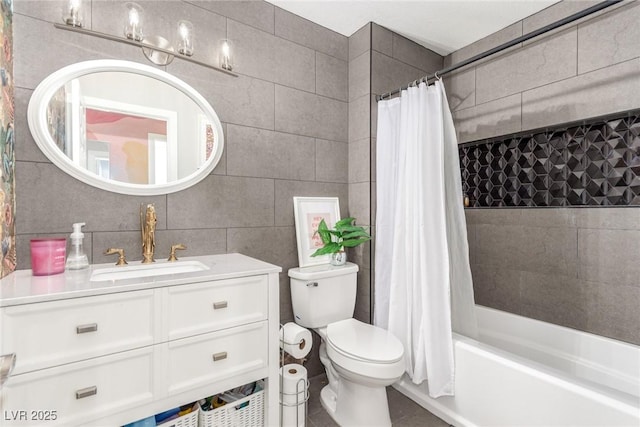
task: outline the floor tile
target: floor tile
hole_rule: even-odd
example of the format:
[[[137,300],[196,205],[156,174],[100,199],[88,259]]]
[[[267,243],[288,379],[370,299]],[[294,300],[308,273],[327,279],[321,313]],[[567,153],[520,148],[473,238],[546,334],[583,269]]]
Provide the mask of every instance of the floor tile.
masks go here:
[[[391,387],[387,387],[387,392],[389,403],[390,414],[392,422],[395,427],[448,427],[449,424],[437,417]],[[329,414],[325,411],[320,402],[320,391],[327,383],[326,375],[323,374],[310,379],[308,411],[307,427],[338,427]]]
[[[392,423],[396,424],[398,420],[413,416],[417,414],[424,413],[431,415],[429,412],[413,401],[398,391],[391,387],[387,387],[387,393],[389,404],[389,409]]]
[[[308,413],[311,418],[320,412],[325,412],[325,411],[321,404],[320,399],[320,394],[321,390],[328,382],[326,375],[322,374],[322,375],[314,377],[310,381],[309,393],[310,395],[308,403]]]
[[[437,417],[431,413],[423,409],[422,412],[413,414],[413,415],[404,417],[397,420],[393,421],[393,425],[397,427],[449,427],[449,424]]]

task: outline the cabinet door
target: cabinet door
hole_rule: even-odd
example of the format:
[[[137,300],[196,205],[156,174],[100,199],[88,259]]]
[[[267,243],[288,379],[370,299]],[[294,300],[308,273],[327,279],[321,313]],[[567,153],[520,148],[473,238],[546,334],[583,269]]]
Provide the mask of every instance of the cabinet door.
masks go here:
[[[169,395],[178,393],[227,379],[237,375],[264,369],[264,373],[256,378],[265,377],[268,358],[267,350],[268,336],[268,323],[263,321],[247,325],[173,341],[165,344],[166,360],[167,369],[164,375]]]
[[[153,290],[147,290],[65,300],[6,307],[1,309],[1,323],[3,351],[7,353],[16,353],[17,357],[14,375],[85,359],[100,356],[153,344],[154,340],[153,325],[153,311],[154,305]]]
[[[223,329],[266,319],[268,310],[268,281],[266,276],[253,276],[243,278],[223,280],[186,285],[169,287],[165,289],[168,308],[164,311],[165,317],[167,334],[164,340],[172,340]]]
[[[113,413],[130,409],[153,401],[154,365],[153,346],[144,348],[14,376],[5,384],[3,407],[3,426],[46,425],[75,425]]]

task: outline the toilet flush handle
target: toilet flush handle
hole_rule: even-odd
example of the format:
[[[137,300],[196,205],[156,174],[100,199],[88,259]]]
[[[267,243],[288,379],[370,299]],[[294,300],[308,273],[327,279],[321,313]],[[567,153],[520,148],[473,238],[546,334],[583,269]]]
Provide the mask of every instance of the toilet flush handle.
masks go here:
[[[308,287],[318,287],[318,282],[310,282],[305,285]]]

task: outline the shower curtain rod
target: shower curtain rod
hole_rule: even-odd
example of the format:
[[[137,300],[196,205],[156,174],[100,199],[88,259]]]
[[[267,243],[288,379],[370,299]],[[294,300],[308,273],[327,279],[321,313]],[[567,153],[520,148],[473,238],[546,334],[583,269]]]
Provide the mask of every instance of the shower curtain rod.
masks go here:
[[[582,18],[599,11],[619,3],[624,0],[607,0],[557,21],[552,23],[491,49],[438,71],[431,75],[427,75],[417,80],[411,82],[402,88],[376,96],[376,102],[397,94],[411,86],[419,84],[421,82],[426,82],[430,79],[437,78],[470,64],[478,61],[515,45],[531,39],[535,37]]]

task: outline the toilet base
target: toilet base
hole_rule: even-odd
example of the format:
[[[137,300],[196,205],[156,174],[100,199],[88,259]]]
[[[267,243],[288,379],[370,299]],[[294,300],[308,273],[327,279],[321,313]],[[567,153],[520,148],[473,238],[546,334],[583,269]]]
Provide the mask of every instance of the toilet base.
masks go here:
[[[320,400],[321,404],[325,411],[329,413],[334,420],[335,421],[336,400],[337,396],[328,383],[327,385],[322,388],[320,394]]]
[[[339,386],[340,399],[338,400],[336,394],[329,385],[322,388],[320,398],[322,406],[337,424],[343,427],[392,427],[389,413],[387,396],[385,387],[369,387],[347,381],[341,379]]]

